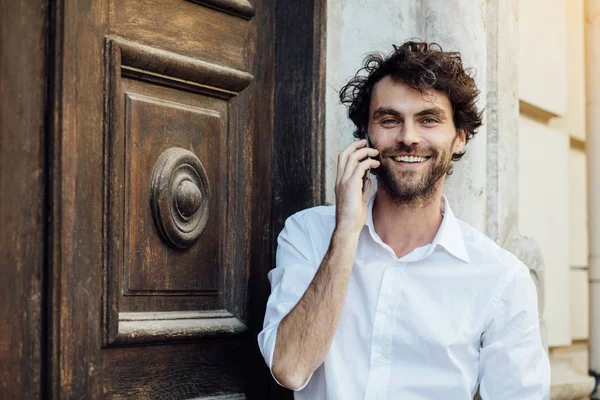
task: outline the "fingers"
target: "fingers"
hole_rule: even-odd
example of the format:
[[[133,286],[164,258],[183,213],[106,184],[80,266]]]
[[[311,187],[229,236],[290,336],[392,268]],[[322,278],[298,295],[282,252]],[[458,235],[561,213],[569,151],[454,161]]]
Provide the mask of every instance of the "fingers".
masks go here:
[[[337,181],[341,179],[344,174],[347,162],[349,156],[357,150],[366,146],[367,140],[363,139],[351,143],[351,144],[339,154],[338,158]]]
[[[351,176],[350,179],[354,179],[362,182],[362,179],[368,169],[372,168],[376,168],[380,166],[380,161],[373,159],[369,158],[364,160],[358,164]]]
[[[367,158],[357,164],[357,165],[348,176],[341,179],[337,182],[335,188],[337,195],[339,190],[340,191],[351,193],[363,191],[364,177],[367,171],[372,168],[376,168],[380,166],[380,161],[371,158]],[[368,192],[370,187],[371,179],[367,179],[367,183],[369,186],[363,192]],[[347,167],[347,171],[351,168]]]
[[[374,157],[379,154],[378,150],[370,148],[362,148],[357,150],[348,156],[346,163],[345,169],[342,176],[342,180],[346,180],[350,178],[353,174],[360,163],[369,157]]]
[[[344,225],[350,229],[359,231],[364,225],[368,212],[365,201],[368,192],[371,186],[370,178],[366,184],[366,191],[363,192],[363,177],[368,169],[379,167],[380,161],[369,157],[374,157],[378,155],[379,151],[375,149],[366,147],[366,140],[360,140],[349,145],[338,157],[338,170],[335,187],[336,203],[336,225],[345,220]]]
[[[379,151],[375,149],[362,146],[352,145],[345,149],[338,157],[338,162],[337,181],[347,179],[352,173],[360,161],[368,157],[374,157],[378,155]],[[365,141],[354,142],[357,143],[361,142],[365,143]]]

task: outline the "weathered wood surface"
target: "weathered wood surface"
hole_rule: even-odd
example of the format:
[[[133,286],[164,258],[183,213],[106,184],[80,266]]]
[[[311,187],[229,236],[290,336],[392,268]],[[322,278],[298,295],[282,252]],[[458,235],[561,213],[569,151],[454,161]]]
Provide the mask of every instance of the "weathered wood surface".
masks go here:
[[[325,108],[324,104],[325,88],[324,84],[325,74],[325,37],[326,1],[314,0],[300,2],[291,0],[279,0],[277,4],[276,25],[275,82],[275,107],[273,155],[273,194],[271,236],[270,243],[275,248],[277,236],[283,227],[286,218],[298,211],[324,202],[324,150]],[[269,397],[275,399],[293,399],[292,392],[281,388],[271,380]]]
[[[275,386],[257,348],[256,336],[261,329],[269,286],[266,274],[273,265],[275,240],[284,219],[294,211],[322,202],[323,86],[324,1],[307,4],[270,0],[139,1],[127,0],[58,0],[50,3],[38,0],[31,2],[3,2],[0,11],[2,82],[0,86],[0,238],[3,281],[1,308],[2,324],[0,369],[3,398],[97,398],[174,399],[199,397],[277,399],[285,394]],[[195,257],[176,257],[153,229],[149,197],[152,168],[159,154],[170,145],[190,149],[201,158],[213,191],[206,233],[214,247],[201,237]],[[127,109],[126,93],[130,100],[145,100],[144,109]]]
[[[139,43],[155,47],[185,56],[196,58],[206,62],[236,69],[242,71],[248,68],[247,53],[249,47],[255,44],[248,40],[248,20],[188,1],[178,0],[148,0],[144,1],[122,0],[111,0],[108,31],[112,35],[120,36]]]
[[[275,92],[274,195],[275,232],[280,231],[286,218],[293,213],[310,206],[321,204],[324,200],[324,74],[324,54],[325,40],[323,28],[325,24],[325,9],[324,2],[317,0],[301,2],[286,0],[279,0],[277,10],[277,29],[275,64]]]
[[[46,94],[48,65],[46,56],[48,5],[45,0],[27,1],[0,1],[0,226],[0,397],[8,399],[38,399],[43,391],[44,328],[43,323],[45,272],[45,246],[46,220],[44,215],[46,200],[44,180],[47,172],[45,165]]]
[[[57,68],[54,115],[53,156],[53,217],[52,300],[52,386],[54,398],[194,398],[224,394],[264,399],[270,378],[262,360],[248,354],[256,349],[256,337],[248,334],[247,324],[261,325],[263,315],[249,308],[261,306],[249,300],[252,290],[268,291],[266,275],[270,265],[271,152],[262,145],[273,142],[273,110],[274,0],[253,1],[253,19],[244,1],[236,12],[218,10],[235,2],[215,1],[208,7],[190,1],[64,0],[57,2]],[[172,248],[163,241],[153,222],[149,196],[153,168],[161,153],[172,146],[193,151],[205,167],[211,190],[209,219],[199,239],[187,250]],[[265,264],[253,264],[254,251],[267,250]],[[253,386],[247,378],[259,370],[264,386]],[[227,318],[215,318],[212,313],[228,312]],[[172,313],[191,316],[195,318],[172,318]],[[261,282],[253,288],[250,276]]]

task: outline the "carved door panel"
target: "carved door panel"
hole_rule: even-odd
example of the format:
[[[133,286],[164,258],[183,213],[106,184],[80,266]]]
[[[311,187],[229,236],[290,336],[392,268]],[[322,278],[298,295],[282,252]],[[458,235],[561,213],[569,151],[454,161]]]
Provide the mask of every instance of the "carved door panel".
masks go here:
[[[54,78],[53,193],[51,317],[51,386],[54,398],[175,399],[205,398],[242,399],[247,392],[248,344],[250,315],[249,282],[251,272],[266,276],[269,264],[251,270],[250,248],[257,223],[268,221],[270,196],[257,203],[254,191],[270,185],[270,169],[256,171],[256,165],[271,165],[271,152],[257,152],[256,148],[269,148],[273,135],[273,2],[237,0],[65,0],[58,3],[55,13],[57,59]]]
[[[231,311],[243,312],[245,304],[235,302],[244,298],[244,286],[236,284],[231,277],[244,273],[230,256],[238,250],[236,236],[244,231],[243,225],[234,233],[243,205],[235,202],[235,189],[240,165],[243,161],[238,153],[239,139],[235,132],[228,136],[228,100],[250,83],[252,75],[117,38],[107,38],[106,45],[108,78],[105,150],[106,200],[105,218],[106,242],[105,324],[105,345],[140,344],[211,336],[226,336],[243,331],[247,328]]]

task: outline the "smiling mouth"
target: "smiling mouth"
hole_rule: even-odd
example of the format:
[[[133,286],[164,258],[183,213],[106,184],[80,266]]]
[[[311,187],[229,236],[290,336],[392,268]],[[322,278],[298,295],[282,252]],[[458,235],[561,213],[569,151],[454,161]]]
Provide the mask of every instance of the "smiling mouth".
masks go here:
[[[390,157],[394,160],[398,162],[409,164],[415,164],[422,163],[428,160],[431,157],[410,156],[397,156],[393,157]]]

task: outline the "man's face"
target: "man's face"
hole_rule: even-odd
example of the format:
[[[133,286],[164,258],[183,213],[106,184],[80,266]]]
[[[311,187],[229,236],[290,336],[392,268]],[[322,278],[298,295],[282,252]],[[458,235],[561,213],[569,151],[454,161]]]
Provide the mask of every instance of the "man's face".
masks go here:
[[[465,143],[464,131],[457,132],[454,124],[451,103],[444,93],[432,90],[423,94],[387,76],[378,82],[374,87],[370,105],[368,133],[372,146],[380,150],[379,158],[381,165],[377,170],[378,182],[394,201],[399,204],[416,203],[431,198],[441,186],[450,167],[452,154],[461,151]]]

